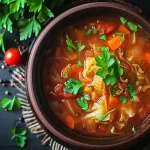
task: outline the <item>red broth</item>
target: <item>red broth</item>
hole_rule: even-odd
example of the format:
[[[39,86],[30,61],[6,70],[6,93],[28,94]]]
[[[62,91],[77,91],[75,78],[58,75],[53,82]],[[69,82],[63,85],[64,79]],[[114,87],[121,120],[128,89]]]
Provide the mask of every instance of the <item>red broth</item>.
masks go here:
[[[45,65],[43,73],[43,85],[45,93],[48,98],[50,107],[58,118],[69,128],[81,134],[98,137],[101,136],[107,136],[115,134],[121,134],[128,131],[136,132],[136,126],[140,124],[148,115],[150,111],[150,52],[150,41],[139,25],[122,18],[115,16],[99,16],[91,18],[87,18],[71,25],[66,28],[56,36],[56,44],[53,49],[55,52],[54,56],[47,55],[45,59]],[[66,42],[66,35],[68,35],[68,46]],[[111,63],[110,59],[113,59]]]

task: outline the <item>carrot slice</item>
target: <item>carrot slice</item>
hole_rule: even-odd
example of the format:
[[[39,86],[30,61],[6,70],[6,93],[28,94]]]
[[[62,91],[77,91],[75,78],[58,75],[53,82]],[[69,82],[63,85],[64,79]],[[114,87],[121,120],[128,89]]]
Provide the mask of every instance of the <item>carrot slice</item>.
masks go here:
[[[125,26],[121,25],[120,26],[118,29],[119,32],[123,32],[125,36],[126,35],[131,33],[130,32]]]
[[[110,48],[114,51],[120,47],[122,45],[123,41],[120,40],[121,36],[118,35],[113,38],[109,40],[108,39],[108,44]]]
[[[149,63],[150,63],[150,53],[146,53],[144,56],[146,62]]]
[[[108,103],[108,107],[111,108],[115,108],[118,103],[119,105],[119,101],[118,97],[117,97],[110,95],[109,94]]]
[[[65,119],[66,123],[69,128],[74,129],[74,121],[73,117],[68,115]]]

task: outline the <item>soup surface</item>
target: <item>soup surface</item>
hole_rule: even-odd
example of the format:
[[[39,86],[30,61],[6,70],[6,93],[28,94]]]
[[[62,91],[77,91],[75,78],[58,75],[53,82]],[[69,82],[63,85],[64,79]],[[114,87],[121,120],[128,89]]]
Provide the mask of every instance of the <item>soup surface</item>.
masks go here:
[[[129,131],[133,131],[133,135],[136,131],[136,126],[142,122],[146,118],[150,111],[150,41],[144,32],[141,26],[123,17],[111,16],[98,16],[96,17],[86,18],[67,27],[60,32],[55,38],[55,42],[50,50],[54,52],[54,55],[48,54],[45,57],[44,67],[42,76],[43,80],[43,87],[50,106],[56,116],[69,128],[81,134],[98,137],[101,136],[108,136],[114,134],[120,134]]]

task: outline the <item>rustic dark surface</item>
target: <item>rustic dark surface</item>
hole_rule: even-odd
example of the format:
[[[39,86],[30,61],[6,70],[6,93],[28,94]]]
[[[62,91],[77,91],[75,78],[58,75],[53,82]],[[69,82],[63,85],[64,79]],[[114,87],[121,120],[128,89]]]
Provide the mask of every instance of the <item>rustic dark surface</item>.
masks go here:
[[[12,134],[11,136],[10,128],[14,126],[19,117],[21,117],[21,111],[7,112],[2,109],[0,109],[0,150],[19,150],[22,148],[17,147],[15,141],[11,139]],[[12,70],[15,68],[11,67],[13,68],[6,67],[8,68],[2,69],[0,68],[0,79],[6,80],[7,81],[7,85],[8,86],[4,87],[0,84],[0,99],[2,99],[4,97],[14,97],[12,96],[16,94],[16,89],[12,87],[10,87],[9,81],[11,77],[11,75],[9,71],[10,69]],[[28,131],[27,136],[28,140],[27,141],[27,145],[22,149],[27,150],[46,150],[51,149],[47,146],[41,146],[41,144],[40,139],[36,138],[36,135],[31,134],[30,131]],[[148,17],[150,17],[150,0],[127,0],[128,2],[132,2],[132,4],[136,5],[143,9],[144,10],[144,14]],[[150,143],[149,138],[150,140],[150,134],[149,136],[139,142],[139,143],[130,149],[134,150],[150,150]],[[7,34],[6,37],[5,37],[8,44],[7,45],[8,47],[15,46],[13,42],[12,44],[13,38],[14,40],[16,36],[14,33],[13,35]],[[4,54],[0,53],[0,66],[3,64],[3,55]],[[5,91],[7,90],[10,91],[11,94],[9,96],[5,95]],[[71,3],[69,2],[73,2],[76,0],[65,0],[67,1],[66,4]]]

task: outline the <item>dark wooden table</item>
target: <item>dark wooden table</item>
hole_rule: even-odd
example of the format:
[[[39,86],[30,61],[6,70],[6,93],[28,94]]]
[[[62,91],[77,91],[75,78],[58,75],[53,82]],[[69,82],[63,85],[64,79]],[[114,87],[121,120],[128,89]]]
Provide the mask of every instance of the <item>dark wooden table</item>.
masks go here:
[[[12,135],[10,131],[11,127],[13,127],[18,119],[18,118],[22,116],[21,111],[19,111],[7,112],[2,109],[0,109],[0,150],[19,150],[22,148],[17,147],[15,141],[13,140],[11,140]],[[16,94],[16,89],[10,86],[9,80],[11,79],[11,73],[8,71],[16,68],[12,67],[13,68],[6,67],[7,68],[3,69],[0,68],[0,79],[6,80],[7,82],[6,86],[5,87],[0,84],[0,100],[4,97],[14,97],[12,96]],[[39,138],[36,138],[36,135],[31,134],[29,130],[28,132],[27,135],[28,140],[27,141],[27,145],[22,149],[27,150],[46,150],[51,149],[47,146],[42,146]],[[147,17],[150,17],[150,0],[126,0],[133,3],[132,4],[136,5],[142,8],[144,11]],[[149,136],[142,140],[136,145],[131,149],[133,150],[150,150],[150,143],[149,138],[150,140],[150,134]],[[14,44],[12,42],[14,38],[17,35],[13,34],[9,34],[5,37],[8,43],[9,43],[8,47],[14,46]],[[0,67],[3,63],[3,55],[4,54],[0,53]],[[5,91],[7,90],[10,91],[11,94],[9,96],[5,95]],[[70,2],[73,0],[67,0]]]

